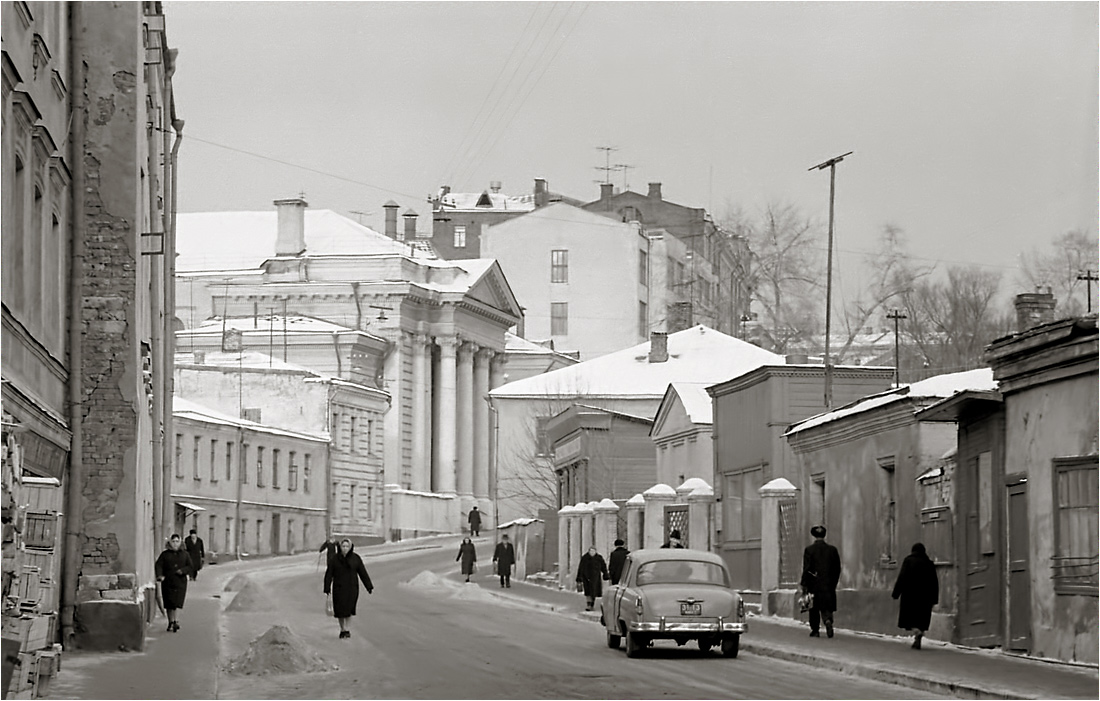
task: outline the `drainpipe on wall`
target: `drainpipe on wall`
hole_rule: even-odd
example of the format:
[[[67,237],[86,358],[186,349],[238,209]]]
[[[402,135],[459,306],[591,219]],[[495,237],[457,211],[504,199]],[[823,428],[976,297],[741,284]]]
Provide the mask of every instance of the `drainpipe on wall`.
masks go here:
[[[339,346],[339,331],[332,331],[332,339],[337,365],[337,377],[343,379],[342,361],[341,360]]]
[[[70,307],[69,346],[70,356],[69,379],[69,417],[71,436],[69,471],[66,493],[65,539],[63,553],[60,623],[63,646],[69,650],[75,636],[75,608],[82,557],[82,491],[83,487],[82,452],[82,382],[83,378],[82,345],[83,316],[82,311],[82,286],[85,230],[84,215],[85,172],[84,163],[86,77],[83,62],[83,11],[80,3],[71,3],[70,8],[71,44],[70,83],[73,87],[71,108],[73,113],[70,152],[76,155],[72,159],[71,233],[69,301]]]
[[[356,309],[356,330],[362,330],[362,312],[361,301],[359,295],[359,282],[351,282]]]
[[[160,262],[150,255],[150,286],[151,290],[149,308],[151,320],[150,327],[150,354],[152,402],[151,413],[153,532],[155,545],[164,542],[160,514],[163,508],[165,475],[164,436],[164,422],[165,395],[159,390],[166,367],[163,349],[166,334],[165,323],[166,272],[161,266],[166,265],[167,250],[164,246],[166,217],[162,215],[160,222],[162,255]],[[149,175],[148,203],[150,216],[150,230],[156,226],[157,220],[153,213],[157,211],[157,188],[153,186],[153,174],[157,173],[154,140],[148,139],[146,171]]]
[[[166,436],[174,436],[174,416],[173,412],[175,333],[174,327],[175,309],[176,227],[178,178],[177,174],[178,154],[182,139],[183,120],[175,118],[174,101],[171,109],[173,117],[172,126],[175,136],[170,153],[168,177],[170,181],[168,211],[169,218],[163,246],[166,258],[165,312],[170,315],[164,345],[164,352],[166,360],[163,386],[164,402],[164,414],[163,425]],[[164,477],[162,487],[161,513],[162,533],[166,535],[171,533],[174,522],[174,504],[171,496],[172,482],[173,443],[166,439],[164,443]],[[169,136],[165,133],[166,142]]]

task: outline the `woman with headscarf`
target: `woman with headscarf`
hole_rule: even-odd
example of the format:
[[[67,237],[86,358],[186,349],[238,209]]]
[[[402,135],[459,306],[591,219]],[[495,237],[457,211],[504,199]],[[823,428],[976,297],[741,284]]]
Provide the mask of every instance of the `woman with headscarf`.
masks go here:
[[[476,549],[470,537],[464,537],[456,557],[456,562],[461,560],[461,573],[466,576],[466,582],[470,582],[470,577],[474,571],[476,560]]]
[[[340,541],[340,551],[330,561],[325,574],[324,591],[327,596],[331,591],[333,614],[338,620],[340,628],[339,638],[350,638],[349,619],[356,614],[356,606],[359,594],[359,580],[361,580],[369,595],[373,592],[373,585],[361,558],[353,550],[353,546],[350,540],[346,538]]]
[[[160,586],[163,603],[168,619],[167,632],[178,632],[179,628],[177,610],[183,608],[186,596],[188,577],[194,570],[190,556],[182,546],[180,534],[171,534],[166,547],[155,562],[155,577]]]
[[[904,559],[891,596],[900,600],[898,627],[915,631],[912,647],[919,650],[924,632],[928,630],[930,624],[932,608],[938,603],[938,580],[934,564],[928,556],[924,545],[918,542],[912,546],[911,553]]]

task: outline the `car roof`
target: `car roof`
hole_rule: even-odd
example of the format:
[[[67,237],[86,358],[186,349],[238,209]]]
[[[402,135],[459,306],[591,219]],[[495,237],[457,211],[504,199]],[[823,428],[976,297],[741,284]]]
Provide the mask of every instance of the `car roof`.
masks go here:
[[[631,551],[630,556],[636,563],[643,563],[657,561],[680,561],[684,560],[703,561],[725,566],[724,560],[716,554],[707,551],[675,548],[653,548]]]

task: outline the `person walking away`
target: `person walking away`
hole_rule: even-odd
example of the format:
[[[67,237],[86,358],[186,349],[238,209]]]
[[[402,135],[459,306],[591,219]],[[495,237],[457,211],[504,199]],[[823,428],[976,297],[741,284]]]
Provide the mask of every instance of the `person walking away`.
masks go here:
[[[196,529],[191,529],[188,536],[184,542],[185,549],[190,557],[192,565],[192,571],[189,578],[193,581],[197,579],[197,575],[204,565],[205,553],[203,540],[198,536]]]
[[[468,522],[469,524],[471,537],[478,537],[480,532],[481,522],[481,514],[476,504],[469,513],[468,518]]]
[[[669,536],[669,540],[664,543],[660,548],[684,548],[681,539],[681,534],[679,530],[673,530]]]
[[[168,619],[167,632],[179,632],[178,610],[183,608],[186,596],[188,578],[193,569],[190,556],[184,548],[179,534],[172,534],[168,541],[166,549],[161,553],[155,563],[155,577],[161,588],[163,603]]]
[[[616,539],[614,542],[615,548],[609,556],[608,566],[609,578],[612,585],[616,585],[620,580],[625,563],[626,558],[630,551],[625,546],[623,539]]]
[[[359,580],[361,580],[368,593],[372,595],[373,585],[360,556],[353,551],[353,546],[350,540],[346,538],[340,541],[338,554],[332,559],[327,567],[324,584],[324,593],[332,596],[333,615],[338,619],[340,630],[339,639],[350,638],[349,619],[356,614],[356,607],[359,595]]]
[[[899,628],[915,631],[912,648],[919,650],[924,633],[930,626],[932,608],[938,603],[939,589],[935,565],[928,556],[924,545],[919,542],[912,545],[911,554],[904,559],[892,592],[892,598],[900,600],[898,623]]]
[[[476,560],[476,549],[470,537],[464,537],[456,557],[456,562],[461,560],[461,573],[466,576],[466,582],[470,582],[470,577],[474,571]]]
[[[331,563],[333,559],[340,553],[340,543],[331,532],[327,536],[326,540],[320,547],[317,552],[326,553],[326,566]]]
[[[593,611],[595,599],[602,596],[602,581],[608,579],[608,570],[604,560],[593,545],[580,559],[576,580],[581,587],[586,598],[586,611]]]
[[[515,563],[515,554],[513,546],[509,539],[507,534],[503,534],[499,543],[495,547],[493,558],[502,589],[506,587],[510,588],[510,578],[512,569]]]
[[[818,524],[810,529],[815,541],[804,550],[803,567],[800,583],[804,593],[813,594],[813,603],[809,611],[810,637],[820,637],[819,629],[822,619],[825,624],[827,637],[832,638],[834,634],[833,625],[836,606],[836,591],[841,571],[841,564],[838,550],[833,546],[825,542],[826,528]]]

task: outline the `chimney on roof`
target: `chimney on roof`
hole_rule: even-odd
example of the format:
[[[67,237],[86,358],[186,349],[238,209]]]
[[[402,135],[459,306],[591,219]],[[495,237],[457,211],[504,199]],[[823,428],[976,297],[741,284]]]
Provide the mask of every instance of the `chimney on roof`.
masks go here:
[[[653,331],[650,335],[650,349],[648,358],[648,362],[655,363],[666,362],[669,358],[667,346],[667,333]]]
[[[600,200],[607,202],[614,196],[614,185],[611,183],[600,183]]]
[[[652,182],[648,184],[648,193],[647,198],[662,201],[661,182]]]
[[[383,206],[385,213],[385,223],[384,234],[391,239],[397,239],[397,212],[399,205],[394,200],[389,200]]]
[[[1034,327],[1053,321],[1056,301],[1049,287],[1040,286],[1035,293],[1025,293],[1017,295],[1015,299],[1015,305],[1017,317],[1017,332],[1023,332]]]
[[[546,179],[542,178],[534,178],[534,203],[536,208],[542,207],[546,205],[548,201],[548,197],[549,193]]]
[[[274,204],[277,210],[277,236],[275,252],[277,256],[297,256],[305,251],[304,228],[304,213],[308,204],[303,198],[291,198],[287,199],[275,200]]]
[[[501,181],[494,181],[496,180],[490,182],[490,191],[495,194],[500,192],[502,185]]]
[[[416,220],[418,215],[413,209],[409,208],[403,215],[404,219],[404,233],[403,240],[410,241],[414,240],[416,236]]]

